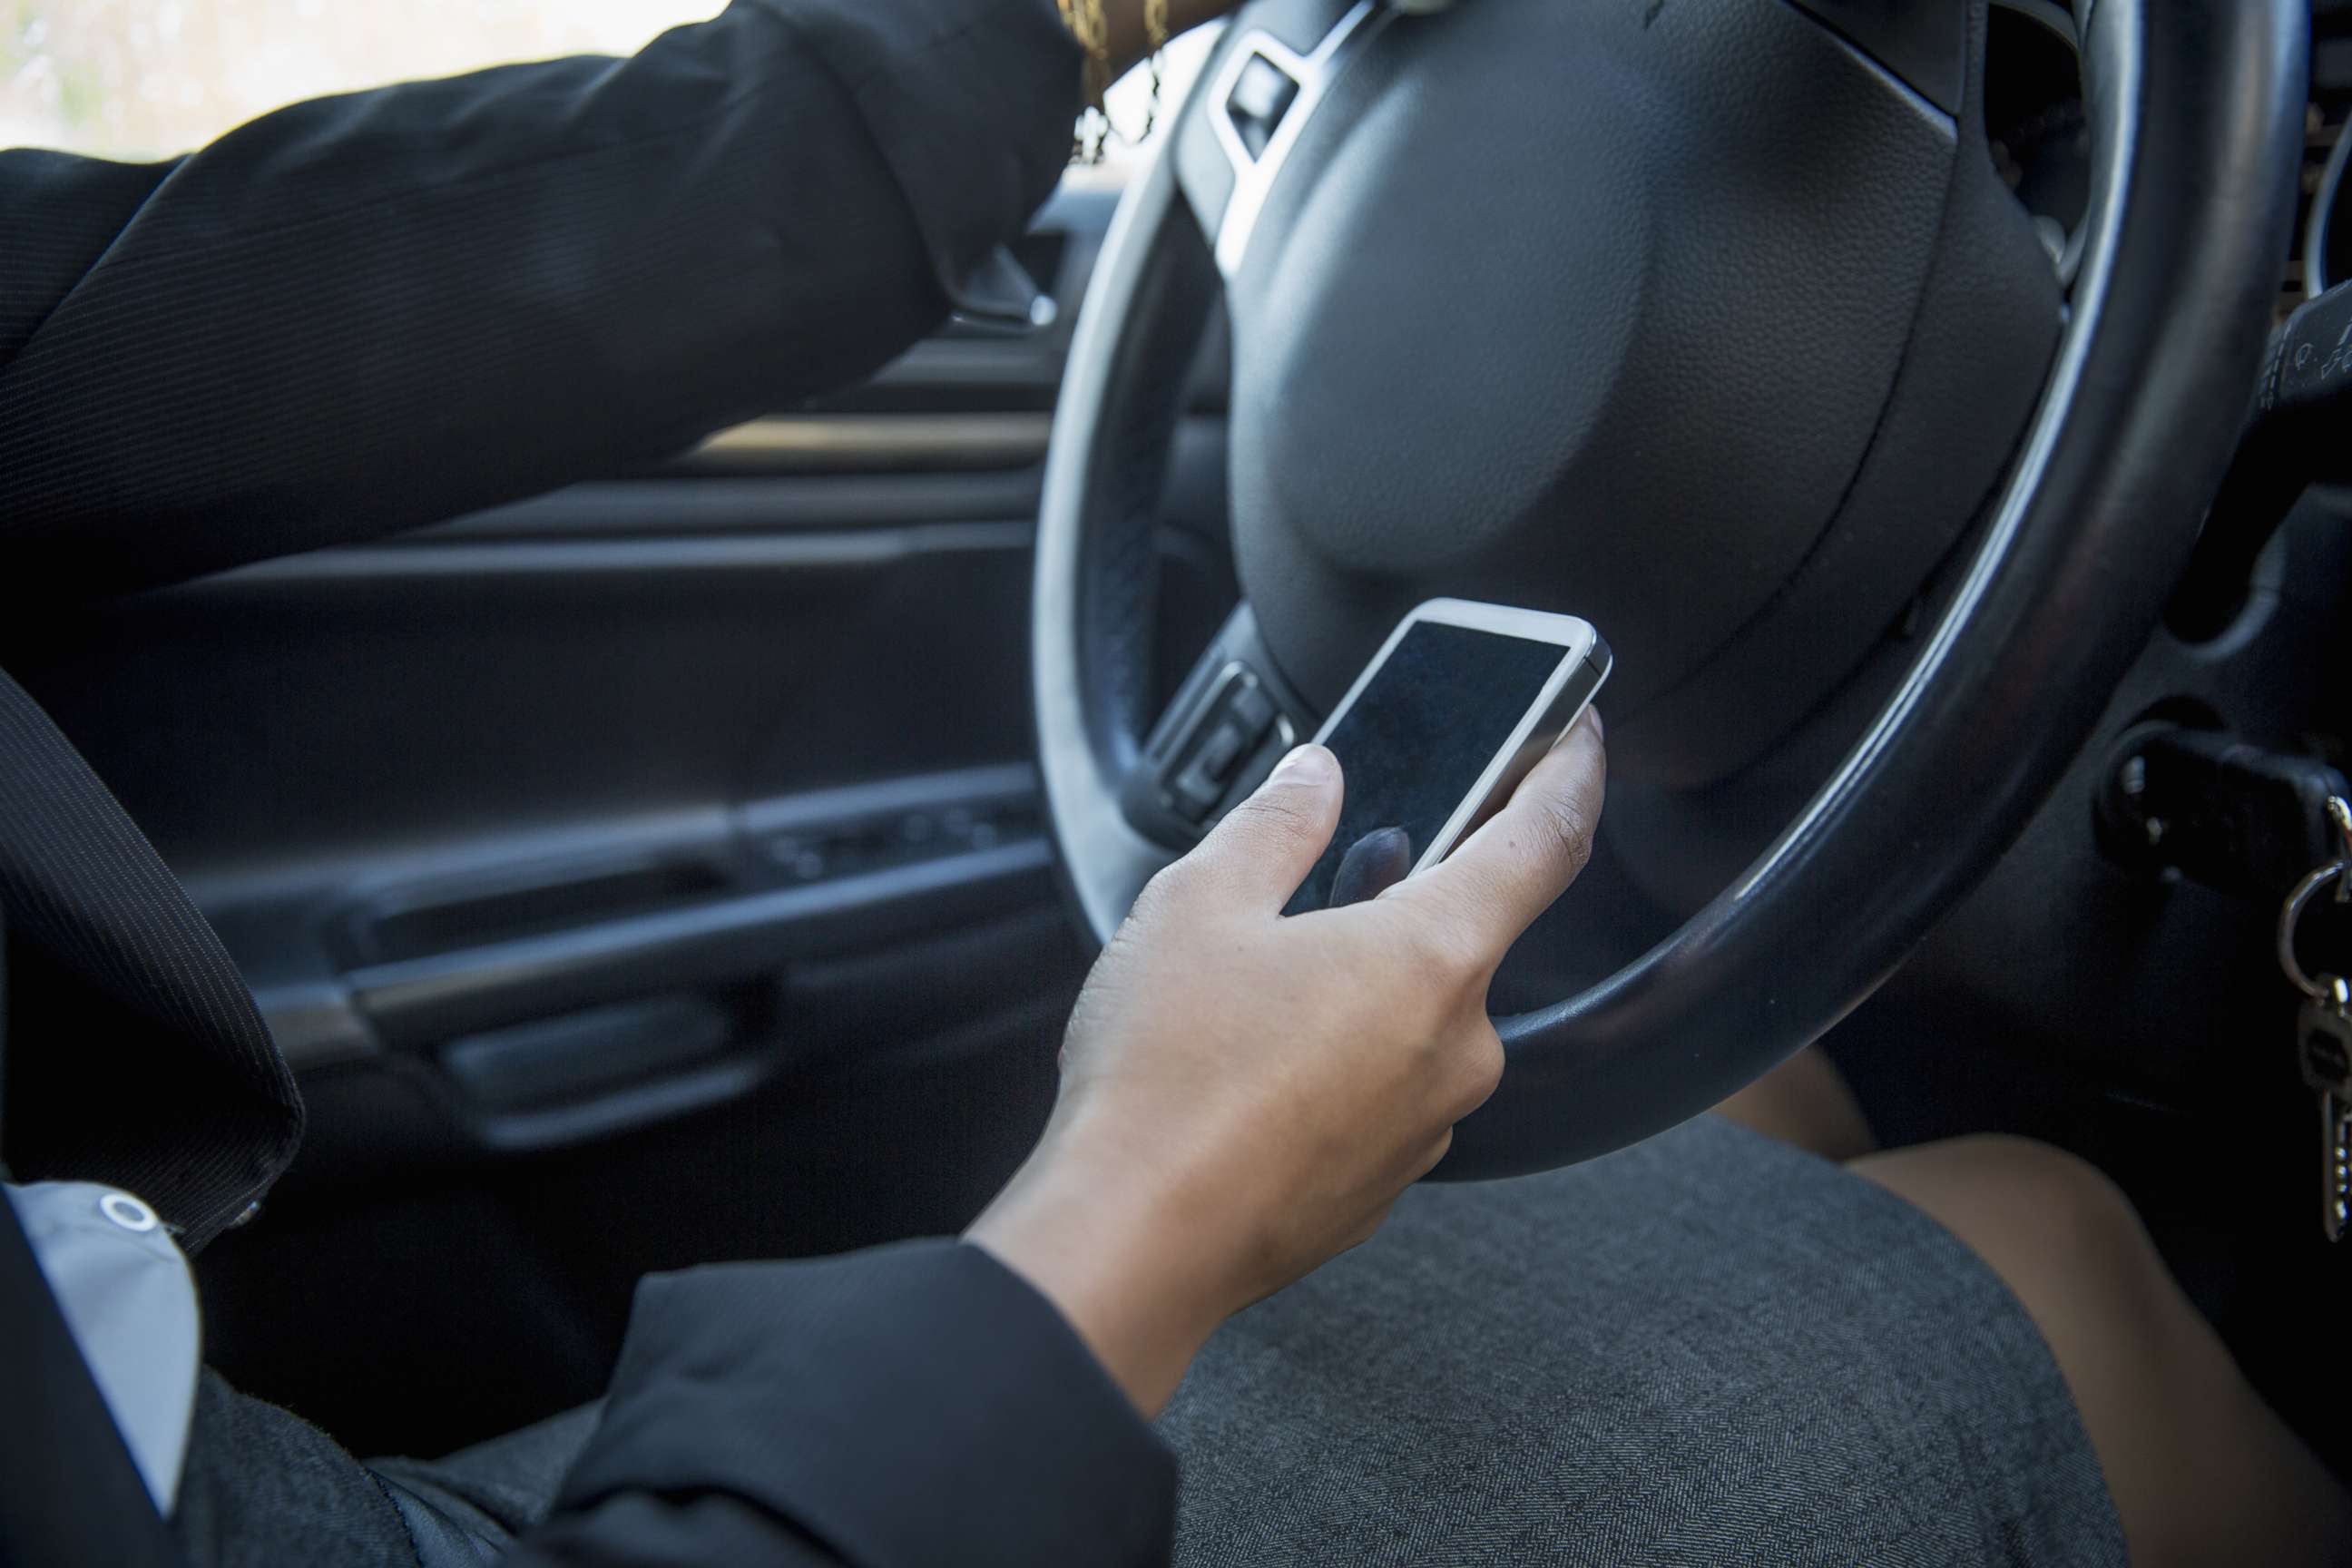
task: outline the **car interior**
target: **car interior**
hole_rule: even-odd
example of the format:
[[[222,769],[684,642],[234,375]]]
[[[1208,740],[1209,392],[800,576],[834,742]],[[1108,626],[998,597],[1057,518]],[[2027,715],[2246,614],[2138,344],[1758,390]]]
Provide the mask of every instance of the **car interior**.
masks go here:
[[[1811,120],[1621,99],[1611,50],[1678,16],[1667,5],[1552,8],[1579,67],[1540,109],[1445,66],[1486,46],[1478,3],[1433,17],[1317,0],[1259,0],[1228,27],[1179,124],[1121,181],[1076,170],[1013,253],[1036,291],[1027,321],[956,317],[864,384],[730,428],[663,465],[423,529],[0,626],[0,660],[68,732],[186,884],[241,964],[310,1107],[303,1151],[257,1216],[197,1259],[210,1363],[363,1454],[438,1454],[595,1397],[609,1373],[638,1277],[709,1260],[815,1255],[961,1226],[1014,1170],[1052,1103],[1060,1031],[1093,952],[1141,879],[1200,832],[1173,786],[1245,683],[1276,700],[1216,784],[1228,795],[1315,721],[1401,610],[1433,590],[1588,616],[1612,642],[1610,802],[1591,869],[1513,953],[1492,1007],[1527,1023],[1488,1136],[1466,1126],[1459,1176],[1501,1175],[1601,1151],[1697,1110],[1817,1033],[1886,1143],[2008,1130],[2077,1151],[2116,1178],[2258,1388],[2332,1465],[2348,1465],[2347,1358],[2315,1352],[2342,1324],[2349,1254],[2320,1234],[2313,1114],[2277,934],[2288,889],[2337,855],[2323,803],[2347,789],[2344,624],[2352,503],[2323,439],[2239,440],[2257,363],[2225,355],[2196,387],[2211,453],[2184,456],[2179,483],[2221,498],[2194,555],[2147,546],[2161,595],[2066,724],[2036,709],[1970,710],[1977,746],[2040,759],[2011,776],[1928,767],[1873,784],[1905,804],[1863,847],[1896,906],[1774,899],[1761,872],[1886,728],[1981,573],[2103,257],[2102,223],[2100,72],[2148,71],[2144,136],[2231,135],[2245,106],[2163,100],[2221,74],[2100,58],[2084,17],[2049,0],[1993,0],[1951,73],[1867,5],[1757,0],[1735,46],[1769,92],[1819,103]],[[2289,233],[2242,237],[2276,253],[2272,324],[2352,276],[2352,3],[2315,0]],[[1685,954],[1797,1021],[1759,1034],[1738,1006],[1672,1029],[1624,975],[1729,921],[1738,893],[1757,945]],[[1619,159],[1677,197],[1642,210],[1530,181],[1576,143],[1584,193]],[[2311,973],[2352,963],[2352,908],[2323,893],[2290,931]],[[2103,616],[2101,583],[2074,581],[2011,640],[2020,658]],[[1491,155],[1452,207],[1381,199],[1385,179],[1444,180],[1457,140]],[[2178,295],[2109,301],[2196,331],[2200,254],[2184,242]],[[1662,1099],[1657,1061],[1686,1037],[1709,1069]],[[1993,848],[1973,859],[1905,825],[1944,818]],[[1335,378],[1411,415],[1366,429]],[[1612,1077],[1557,1067],[1582,1041]],[[2133,395],[2086,372],[2076,403]],[[1603,393],[1558,368],[1618,365]],[[1372,36],[1425,26],[1417,54]],[[2099,547],[2134,571],[2128,529]],[[1389,91],[1411,57],[1425,91]],[[1527,453],[1528,427],[1577,433]]]

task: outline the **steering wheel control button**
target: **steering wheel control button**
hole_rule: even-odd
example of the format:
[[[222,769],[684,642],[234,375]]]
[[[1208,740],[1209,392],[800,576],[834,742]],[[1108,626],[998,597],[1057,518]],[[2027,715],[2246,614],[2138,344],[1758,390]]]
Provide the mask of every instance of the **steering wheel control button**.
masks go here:
[[[1117,805],[1128,826],[1161,848],[1180,848],[1198,841],[1223,805],[1247,794],[1266,777],[1297,737],[1300,701],[1282,683],[1256,635],[1250,607],[1238,606],[1195,663],[1143,741],[1139,756],[1119,783]]]
[[[1241,731],[1245,743],[1253,746],[1263,739],[1273,727],[1277,715],[1274,703],[1254,678],[1244,678],[1244,682],[1239,683],[1228,705],[1228,718]]]
[[[1246,778],[1252,784],[1270,768],[1269,737],[1286,745],[1293,732],[1276,700],[1255,672],[1238,660],[1227,663],[1206,684],[1205,694],[1187,707],[1180,700],[1164,732],[1170,739],[1154,738],[1147,752],[1159,762],[1155,807],[1192,830],[1202,826]]]
[[[1230,717],[1216,721],[1172,785],[1177,809],[1191,821],[1200,823],[1223,799],[1247,748],[1249,741]]]
[[[1196,754],[1189,772],[1194,772],[1222,785],[1230,780],[1234,763],[1239,760],[1244,742],[1243,734],[1229,720],[1218,724]]]
[[[100,1198],[98,1207],[105,1217],[125,1231],[142,1234],[156,1229],[160,1222],[154,1212],[141,1200],[121,1192],[109,1192]]]
[[[1196,766],[1187,770],[1176,779],[1171,786],[1173,809],[1186,821],[1196,826],[1202,824],[1223,798],[1223,788],[1208,778]]]
[[[1235,134],[1253,161],[1262,156],[1283,119],[1298,98],[1299,83],[1263,53],[1250,54],[1226,99],[1225,109]]]

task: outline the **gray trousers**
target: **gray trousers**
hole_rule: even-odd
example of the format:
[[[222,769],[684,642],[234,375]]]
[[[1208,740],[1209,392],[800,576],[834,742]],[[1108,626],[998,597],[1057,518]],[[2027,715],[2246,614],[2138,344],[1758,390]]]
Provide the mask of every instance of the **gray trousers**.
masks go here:
[[[1906,1203],[1827,1163],[1709,1117],[1631,1150],[1570,1171],[1509,1183],[1414,1189],[1377,1239],[1235,1320],[1207,1347],[1160,1425],[1183,1464],[1178,1561],[1185,1564],[2122,1564],[2124,1542],[2099,1468],[2050,1352],[2011,1294],[1965,1247]],[[520,1531],[541,1516],[596,1419],[593,1406],[434,1462],[378,1463],[415,1537],[417,1500],[480,1530]]]

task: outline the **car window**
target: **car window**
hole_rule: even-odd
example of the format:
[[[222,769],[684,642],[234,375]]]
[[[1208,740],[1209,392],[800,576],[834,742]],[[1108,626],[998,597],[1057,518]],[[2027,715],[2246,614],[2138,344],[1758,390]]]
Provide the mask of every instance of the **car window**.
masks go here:
[[[198,146],[247,120],[296,100],[496,64],[583,52],[628,53],[670,26],[714,15],[722,0],[15,0],[0,9],[0,146],[43,145],[129,159],[153,159]],[[1172,110],[1205,53],[1206,37],[1180,38],[1168,53],[1163,100]],[[1139,70],[1112,89],[1114,122],[1133,132],[1145,122],[1149,86]],[[1114,137],[1105,163],[1114,170],[1133,163],[1138,145]]]

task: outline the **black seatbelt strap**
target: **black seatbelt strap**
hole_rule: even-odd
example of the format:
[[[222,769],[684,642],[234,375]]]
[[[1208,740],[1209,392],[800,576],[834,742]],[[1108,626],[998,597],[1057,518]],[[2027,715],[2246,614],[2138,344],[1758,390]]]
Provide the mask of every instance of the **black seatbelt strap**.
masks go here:
[[[5,1131],[6,1123],[7,1000],[6,937],[6,921],[4,908],[0,908],[0,1181],[10,1180],[6,1159]]]
[[[7,1065],[7,1155],[20,1180],[87,1179],[126,1189],[153,1206],[191,1256],[247,1212],[294,1154],[303,1123],[299,1095],[233,960],[153,848],[71,744],[21,687],[0,673],[0,908],[9,946],[12,1058]]]

